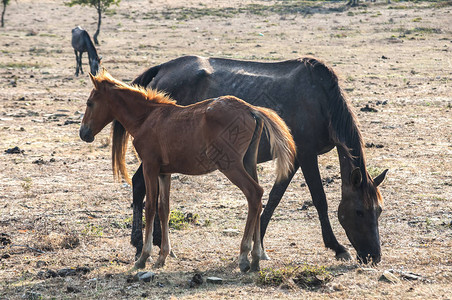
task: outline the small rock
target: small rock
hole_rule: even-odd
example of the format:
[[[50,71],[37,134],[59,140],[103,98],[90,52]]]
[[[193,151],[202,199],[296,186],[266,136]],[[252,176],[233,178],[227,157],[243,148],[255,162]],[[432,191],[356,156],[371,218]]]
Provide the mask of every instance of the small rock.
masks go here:
[[[76,288],[71,286],[67,286],[67,288],[66,292],[69,293],[79,293],[80,291],[80,290]]]
[[[240,231],[236,229],[228,228],[230,229],[227,229],[223,230],[223,234],[230,236],[236,236],[240,234]]]
[[[196,273],[193,277],[189,282],[189,286],[192,288],[196,286],[201,285],[203,283],[203,279],[201,275],[202,274]]]
[[[38,262],[37,260],[36,266],[37,268],[41,268],[47,265],[47,262],[40,260]]]
[[[150,282],[154,280],[155,274],[156,273],[150,272],[143,272],[145,273],[140,276],[139,275],[139,280],[145,282]]]
[[[58,276],[63,277],[72,276],[76,275],[76,271],[75,269],[67,268],[63,268],[65,269],[61,269],[57,271]]]
[[[335,291],[343,291],[345,290],[345,286],[341,285],[343,284],[337,283],[339,284],[334,284],[332,285],[332,289]]]
[[[391,283],[399,283],[400,281],[400,279],[388,270],[385,270],[381,276],[380,275],[379,281],[383,281]]]
[[[21,150],[19,147],[15,146],[16,147],[5,150],[5,153],[10,154],[23,154],[24,152],[24,150]]]
[[[372,268],[360,268],[356,271],[358,274],[367,273],[372,273],[377,272],[377,270]]]
[[[400,272],[400,276],[404,279],[409,280],[421,280],[422,278],[423,277],[417,274],[415,274],[411,272]]]
[[[0,233],[0,244],[4,246],[9,245],[7,244],[11,244],[11,240],[9,235],[5,233]]]
[[[367,112],[378,112],[378,110],[372,107],[370,107],[367,103],[366,106],[361,108],[360,111]]]
[[[217,284],[221,284],[223,283],[223,279],[218,277],[207,277],[206,280],[207,283]]]

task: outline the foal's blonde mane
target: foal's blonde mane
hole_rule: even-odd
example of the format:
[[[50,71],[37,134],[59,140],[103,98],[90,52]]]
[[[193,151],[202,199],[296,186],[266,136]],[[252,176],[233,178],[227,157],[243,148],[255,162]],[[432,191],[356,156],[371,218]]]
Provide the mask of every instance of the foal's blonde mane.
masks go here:
[[[112,85],[116,88],[119,89],[132,91],[138,93],[146,99],[155,103],[168,104],[175,104],[176,100],[173,99],[165,93],[158,91],[154,89],[149,89],[135,85],[129,85],[114,78],[109,74],[104,67],[94,78],[97,83],[107,83]]]

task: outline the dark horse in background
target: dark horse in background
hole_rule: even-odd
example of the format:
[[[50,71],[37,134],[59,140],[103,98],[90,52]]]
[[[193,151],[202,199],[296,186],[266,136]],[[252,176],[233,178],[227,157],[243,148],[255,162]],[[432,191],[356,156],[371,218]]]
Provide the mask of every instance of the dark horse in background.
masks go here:
[[[325,246],[335,251],[337,259],[352,259],[346,248],[337,241],[330,224],[327,202],[318,166],[318,155],[326,153],[336,147],[339,158],[342,183],[342,197],[338,210],[338,218],[357,254],[360,261],[378,263],[381,258],[378,219],[381,213],[383,200],[377,186],[384,180],[387,170],[372,180],[366,168],[362,136],[358,126],[358,122],[338,82],[338,78],[332,69],[319,60],[310,57],[273,63],[267,63],[192,56],[185,56],[150,68],[134,80],[133,84],[160,90],[167,93],[181,105],[188,105],[201,100],[226,95],[234,95],[254,105],[271,108],[277,112],[290,128],[297,147],[297,156],[293,170],[286,179],[276,183],[273,187],[261,218],[261,235],[263,240],[270,218],[297,170],[301,168],[319,216]],[[141,165],[133,177],[133,212],[132,243],[137,249],[137,256],[141,252],[143,244],[142,231],[142,218],[143,200],[146,192]],[[264,134],[259,147],[258,162],[264,162],[271,159],[267,140]],[[116,120],[113,124],[113,141],[115,133],[125,129]],[[154,233],[154,243],[160,246],[160,238],[156,222]]]
[[[98,72],[101,61],[101,57],[99,57],[96,49],[87,31],[79,26],[72,30],[72,39],[71,43],[75,53],[76,59],[76,71],[75,75],[78,76],[80,71],[83,75],[82,64],[82,55],[85,51],[88,53],[90,69],[91,74],[96,75]]]

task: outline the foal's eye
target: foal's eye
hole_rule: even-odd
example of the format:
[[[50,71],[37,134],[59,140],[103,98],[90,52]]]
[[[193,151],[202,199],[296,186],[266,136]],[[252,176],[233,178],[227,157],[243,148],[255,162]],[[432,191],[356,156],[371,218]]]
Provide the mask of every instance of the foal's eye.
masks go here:
[[[87,102],[86,106],[87,104],[87,107],[92,107],[93,105],[93,103],[91,102]]]
[[[364,212],[360,210],[358,210],[357,209],[356,214],[358,217],[363,217],[364,216]]]

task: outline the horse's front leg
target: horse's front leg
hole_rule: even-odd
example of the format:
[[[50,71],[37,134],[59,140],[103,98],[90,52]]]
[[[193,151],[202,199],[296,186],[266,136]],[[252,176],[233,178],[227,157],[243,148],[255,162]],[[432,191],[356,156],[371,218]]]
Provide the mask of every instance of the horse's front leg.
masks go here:
[[[167,257],[171,250],[169,238],[169,217],[170,209],[169,198],[170,192],[171,174],[164,174],[159,176],[159,188],[160,200],[158,206],[158,212],[160,217],[161,229],[161,243],[159,256],[154,266],[156,268],[164,267],[163,266]]]
[[[143,244],[143,238],[142,229],[143,225],[142,220],[142,216],[143,204],[146,191],[142,165],[141,164],[138,170],[137,170],[132,179],[133,193],[133,218],[132,222],[131,243],[136,248],[136,252],[135,256],[137,260],[142,252]],[[155,242],[155,236],[154,239]]]
[[[152,247],[152,236],[155,213],[156,213],[156,206],[158,194],[158,168],[154,168],[151,166],[146,166],[143,162],[143,170],[146,187],[146,197],[147,199],[145,207],[145,216],[146,220],[145,231],[145,235],[144,246],[139,259],[135,262],[135,268],[140,269],[144,268],[147,260],[151,253]]]
[[[77,50],[74,50],[74,51],[76,58],[76,71],[75,75],[78,76],[79,74],[79,58]]]
[[[84,74],[82,67],[82,56],[83,52],[80,52],[79,57],[79,65],[80,73],[83,74]]]
[[[314,206],[316,207],[321,225],[323,239],[326,247],[331,249],[336,252],[336,259],[350,260],[351,256],[345,247],[338,242],[333,232],[328,215],[328,207],[318,167],[318,160],[316,154],[301,154],[298,158],[307,184],[311,194]]]

